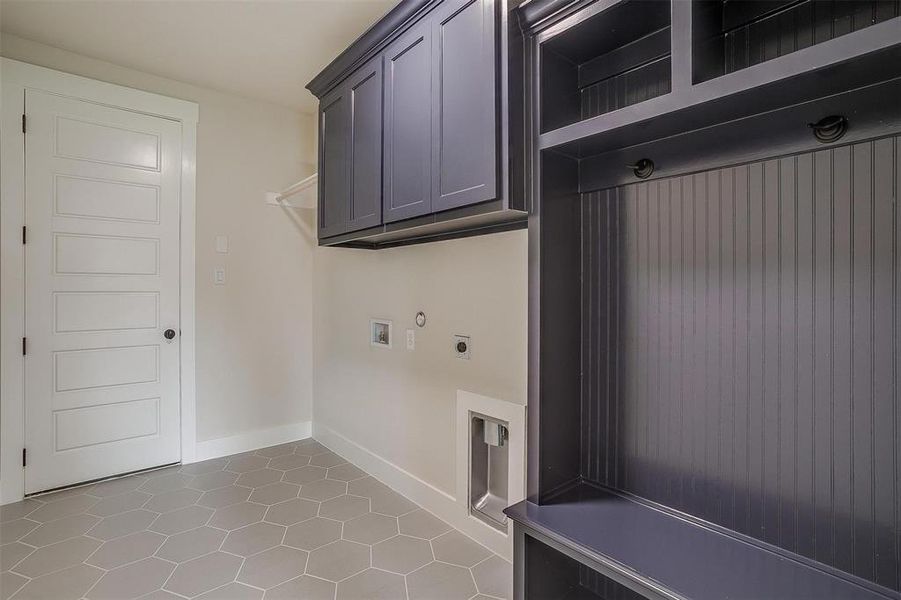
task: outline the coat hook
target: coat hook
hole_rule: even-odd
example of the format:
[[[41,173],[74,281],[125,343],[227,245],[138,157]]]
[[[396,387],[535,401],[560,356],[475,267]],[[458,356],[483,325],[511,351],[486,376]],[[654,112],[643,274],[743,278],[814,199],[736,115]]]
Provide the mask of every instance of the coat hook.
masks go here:
[[[822,143],[830,143],[836,141],[844,136],[848,128],[848,121],[843,115],[832,115],[823,118],[815,123],[808,123],[808,127],[812,129],[817,140]]]
[[[651,176],[655,169],[655,163],[650,159],[645,158],[638,160],[635,164],[625,165],[629,168],[633,170],[635,176],[641,179],[645,179]]]

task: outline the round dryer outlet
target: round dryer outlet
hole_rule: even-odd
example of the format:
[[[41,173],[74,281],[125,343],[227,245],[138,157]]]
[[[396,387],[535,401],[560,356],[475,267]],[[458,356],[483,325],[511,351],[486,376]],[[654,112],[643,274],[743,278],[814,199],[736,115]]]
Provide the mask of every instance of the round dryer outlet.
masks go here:
[[[454,351],[457,358],[466,359],[466,360],[470,359],[471,345],[471,341],[469,336],[459,335],[454,335]]]

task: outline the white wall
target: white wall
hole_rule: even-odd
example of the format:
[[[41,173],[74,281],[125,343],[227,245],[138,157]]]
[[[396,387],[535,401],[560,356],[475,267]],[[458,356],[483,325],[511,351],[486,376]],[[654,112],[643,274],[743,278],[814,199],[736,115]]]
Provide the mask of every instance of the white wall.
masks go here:
[[[527,330],[527,232],[513,232],[376,251],[321,248],[316,253],[314,285],[314,422],[324,426],[449,495],[455,496],[455,411],[457,388],[521,404],[526,404]],[[391,350],[369,346],[369,318],[392,318],[395,340]],[[453,352],[453,334],[472,335],[472,358],[468,361],[457,359]],[[408,327],[416,331],[416,350],[405,350],[404,332]],[[424,329],[415,327],[414,316],[421,309],[429,319]]]
[[[314,244],[309,222],[294,218],[283,209],[263,205],[263,193],[285,187],[315,171],[314,118],[282,107],[169,80],[4,34],[0,40],[0,55],[6,57],[91,78],[198,102],[200,115],[197,137],[196,231],[196,281],[197,440],[201,442],[311,420],[312,372],[312,265]],[[227,268],[227,285],[214,287],[211,274],[215,265]],[[229,235],[229,255],[216,254],[214,244],[216,235]]]

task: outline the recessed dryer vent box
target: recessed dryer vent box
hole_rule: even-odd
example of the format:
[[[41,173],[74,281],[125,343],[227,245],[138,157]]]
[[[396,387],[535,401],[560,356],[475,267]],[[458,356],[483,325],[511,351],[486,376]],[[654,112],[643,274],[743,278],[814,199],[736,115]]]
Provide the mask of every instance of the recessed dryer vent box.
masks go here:
[[[507,518],[502,510],[508,505],[509,491],[508,473],[509,465],[508,423],[478,414],[471,413],[470,424],[470,447],[469,494],[470,514],[496,529],[505,533],[507,529]]]

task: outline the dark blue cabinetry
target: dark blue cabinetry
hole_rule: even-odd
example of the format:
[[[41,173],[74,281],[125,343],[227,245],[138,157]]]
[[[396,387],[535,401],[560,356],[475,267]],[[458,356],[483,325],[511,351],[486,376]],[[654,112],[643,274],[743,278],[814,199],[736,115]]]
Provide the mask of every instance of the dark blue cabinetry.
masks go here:
[[[433,35],[429,20],[424,20],[414,26],[389,46],[384,53],[386,66],[384,136],[385,159],[384,206],[385,221],[390,222],[418,216],[432,212],[431,185],[432,172],[431,157],[433,142],[431,128],[433,82],[436,78],[432,68]]]
[[[334,90],[320,100],[319,119],[319,163],[320,167],[319,190],[318,229],[320,236],[325,237],[346,232],[348,216],[349,181],[348,176],[349,155],[348,140],[350,128],[350,111],[348,94],[346,88],[342,87]]]
[[[377,225],[381,222],[382,142],[382,57],[377,57],[366,64],[320,100],[319,123],[320,139],[319,160],[320,164],[318,226],[319,237],[328,237]]]
[[[376,57],[353,74],[348,80],[346,86],[349,99],[350,118],[348,163],[350,187],[348,201],[347,232],[378,225],[381,221],[382,211],[381,199],[382,167],[382,105],[383,63],[381,57]]]
[[[494,0],[446,0],[432,14],[433,48],[433,72],[436,77],[433,89],[432,163],[433,167],[432,202],[434,210],[445,210],[490,200],[496,196],[498,175],[497,160],[497,114],[495,49],[496,37]]]
[[[386,16],[308,86],[320,97],[320,244],[379,247],[495,231],[525,226],[524,197],[510,198],[505,180],[508,176],[506,111],[499,101],[507,86],[503,61],[507,60],[507,3],[499,0],[407,0]]]

